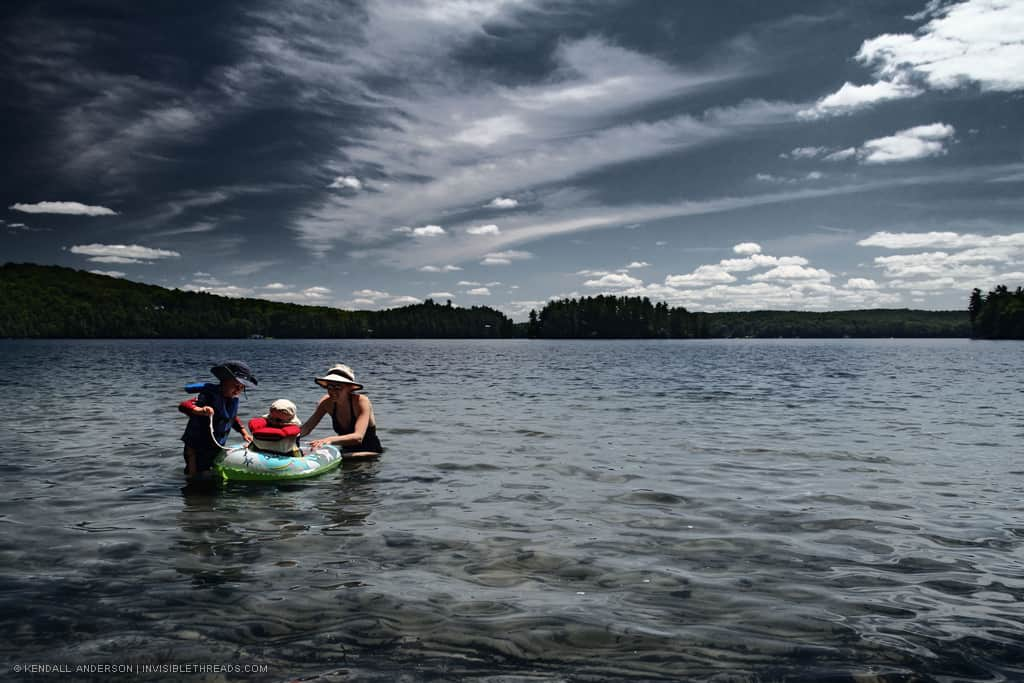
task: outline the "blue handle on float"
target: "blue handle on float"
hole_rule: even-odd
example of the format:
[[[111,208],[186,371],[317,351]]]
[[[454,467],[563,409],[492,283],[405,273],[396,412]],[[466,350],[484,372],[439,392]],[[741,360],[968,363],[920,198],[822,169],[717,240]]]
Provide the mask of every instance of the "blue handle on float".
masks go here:
[[[208,382],[194,382],[189,384],[185,385],[184,389],[186,393],[199,393],[207,386]]]

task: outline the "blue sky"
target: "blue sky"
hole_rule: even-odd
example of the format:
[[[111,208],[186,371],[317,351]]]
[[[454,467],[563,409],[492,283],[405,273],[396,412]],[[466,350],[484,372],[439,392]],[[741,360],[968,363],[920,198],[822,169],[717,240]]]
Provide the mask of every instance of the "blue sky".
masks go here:
[[[736,2],[475,0],[389,2],[247,1],[198,4],[121,2],[7,3],[0,10],[5,162],[0,230],[5,261],[59,264],[168,287],[348,308],[385,308],[432,299],[496,307],[519,320],[551,298],[599,294],[640,295],[693,310],[839,310],[876,307],[965,308],[970,289],[1024,284],[1024,2],[1005,0],[950,2]]]

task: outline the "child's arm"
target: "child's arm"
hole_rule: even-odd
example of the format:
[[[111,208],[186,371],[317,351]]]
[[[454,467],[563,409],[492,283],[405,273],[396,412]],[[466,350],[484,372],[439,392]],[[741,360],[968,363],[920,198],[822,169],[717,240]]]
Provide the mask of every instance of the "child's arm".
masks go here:
[[[251,442],[254,438],[252,436],[242,423],[240,419],[236,415],[232,421],[232,427],[242,435],[243,440],[247,443]]]
[[[182,413],[191,417],[212,416],[215,412],[213,407],[209,406],[203,406],[197,405],[198,397],[191,397],[183,401],[179,404],[178,409]]]

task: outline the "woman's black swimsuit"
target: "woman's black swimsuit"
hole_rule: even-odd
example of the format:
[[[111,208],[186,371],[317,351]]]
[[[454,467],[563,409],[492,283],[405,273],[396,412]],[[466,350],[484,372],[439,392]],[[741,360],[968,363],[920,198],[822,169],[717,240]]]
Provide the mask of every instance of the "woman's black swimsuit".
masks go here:
[[[342,451],[348,453],[369,451],[367,452],[383,453],[383,449],[376,432],[376,426],[370,423],[365,433],[361,444],[342,447]],[[356,398],[356,394],[350,394],[350,412],[353,422],[348,425],[344,425],[339,419],[337,415],[337,402],[335,402],[334,409],[331,414],[332,420],[332,426],[336,434],[341,435],[348,434],[354,431],[355,412],[354,403]]]

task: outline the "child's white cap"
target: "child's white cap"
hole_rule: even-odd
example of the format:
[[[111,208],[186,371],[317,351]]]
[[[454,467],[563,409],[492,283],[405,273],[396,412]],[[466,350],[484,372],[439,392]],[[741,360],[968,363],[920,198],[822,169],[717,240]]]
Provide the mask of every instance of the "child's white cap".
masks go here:
[[[291,401],[287,399],[278,399],[273,402],[270,407],[270,411],[276,411],[283,412],[289,415],[292,423],[298,423],[300,422],[297,416],[297,410],[295,404]],[[265,417],[269,417],[269,412]]]

